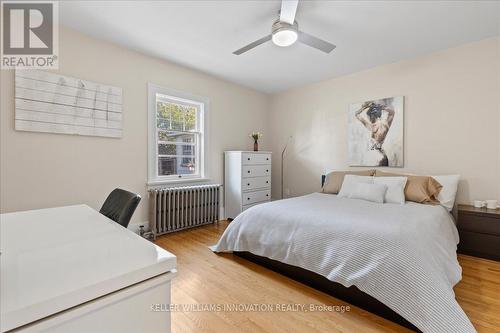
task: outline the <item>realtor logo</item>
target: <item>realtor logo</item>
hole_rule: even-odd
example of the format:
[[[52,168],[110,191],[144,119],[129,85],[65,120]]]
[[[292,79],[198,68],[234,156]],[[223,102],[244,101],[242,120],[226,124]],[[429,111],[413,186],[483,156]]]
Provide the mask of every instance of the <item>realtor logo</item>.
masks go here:
[[[54,1],[39,1],[35,2],[19,1],[2,1],[1,50],[1,69],[16,68],[26,69],[33,68],[57,69],[58,63],[57,59],[58,47],[58,3]]]

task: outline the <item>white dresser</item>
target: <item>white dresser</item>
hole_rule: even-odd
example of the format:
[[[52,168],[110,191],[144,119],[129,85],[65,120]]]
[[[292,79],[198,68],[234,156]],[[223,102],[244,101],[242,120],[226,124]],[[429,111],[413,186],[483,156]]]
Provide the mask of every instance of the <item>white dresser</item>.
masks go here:
[[[265,202],[271,201],[271,167],[272,157],[271,152],[235,151],[225,151],[225,181],[224,185],[225,191],[225,218],[234,219],[238,214],[252,206]]]

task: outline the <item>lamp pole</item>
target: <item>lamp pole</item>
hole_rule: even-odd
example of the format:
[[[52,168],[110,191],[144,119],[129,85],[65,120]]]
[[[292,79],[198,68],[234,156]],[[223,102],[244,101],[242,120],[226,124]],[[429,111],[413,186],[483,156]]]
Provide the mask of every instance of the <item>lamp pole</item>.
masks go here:
[[[284,155],[287,148],[289,142],[292,137],[293,136],[289,136],[287,139],[287,140],[281,155],[281,199],[283,199],[283,195],[284,177]]]

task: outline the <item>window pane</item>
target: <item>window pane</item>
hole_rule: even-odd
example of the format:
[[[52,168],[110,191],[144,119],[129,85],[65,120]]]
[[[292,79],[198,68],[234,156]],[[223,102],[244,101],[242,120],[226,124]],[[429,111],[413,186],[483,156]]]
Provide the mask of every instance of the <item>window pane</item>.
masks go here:
[[[190,108],[186,108],[185,119],[185,131],[193,131],[197,130],[197,109],[194,107],[188,107]]]
[[[159,128],[166,129],[170,129],[170,121],[171,115],[170,104],[161,102],[157,102],[157,127]]]
[[[188,145],[168,144],[167,144],[162,143],[158,144],[158,154],[161,155],[185,156],[189,156],[191,157],[195,156],[196,148],[194,145]]]
[[[163,102],[157,102],[157,117],[165,118],[169,118],[170,116],[168,108],[168,104]]]
[[[195,154],[195,146],[193,145],[182,145],[178,147],[182,148],[180,149],[180,153],[183,155],[194,156]]]
[[[158,157],[158,176],[183,175],[187,175],[196,173],[196,166],[194,157],[185,158],[169,157]]]
[[[159,157],[158,160],[158,174],[159,176],[163,176],[176,175],[177,173],[177,158],[175,157]]]
[[[168,130],[170,127],[170,121],[167,119],[161,118],[157,118],[157,128],[162,129]]]
[[[157,100],[156,114],[157,118],[157,125],[160,129],[179,131],[196,131],[198,127],[197,112],[197,107],[187,105],[164,102],[166,101]]]
[[[161,155],[177,155],[177,145],[173,144],[159,144],[158,147],[158,154]]]
[[[172,122],[171,129],[174,130],[183,131],[184,129],[184,107],[174,104],[169,104],[171,105],[172,113]]]
[[[178,169],[178,173],[181,174],[194,174],[196,171],[195,158],[193,157],[189,157],[191,158],[181,158],[181,161],[180,166]]]
[[[178,142],[181,143],[195,143],[195,138],[196,134],[191,134],[175,133],[162,131],[158,131],[158,141]]]

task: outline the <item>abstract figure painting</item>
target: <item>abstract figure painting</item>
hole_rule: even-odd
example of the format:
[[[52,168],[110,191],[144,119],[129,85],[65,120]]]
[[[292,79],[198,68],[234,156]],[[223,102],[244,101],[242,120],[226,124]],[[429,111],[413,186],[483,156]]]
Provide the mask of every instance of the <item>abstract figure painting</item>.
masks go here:
[[[348,123],[348,154],[350,166],[376,166],[403,167],[404,161],[403,152],[404,100],[403,96],[373,100],[362,103],[351,104],[349,108]]]

